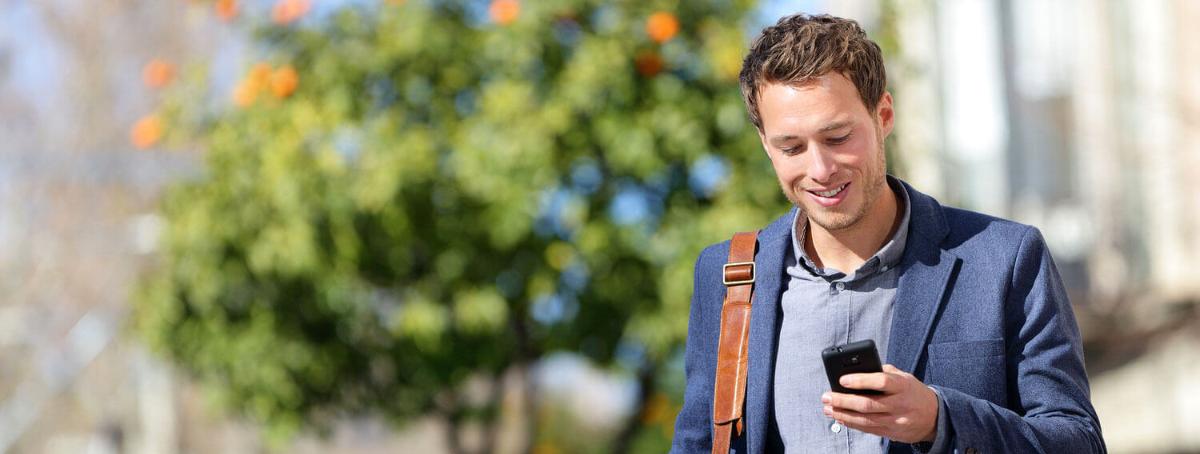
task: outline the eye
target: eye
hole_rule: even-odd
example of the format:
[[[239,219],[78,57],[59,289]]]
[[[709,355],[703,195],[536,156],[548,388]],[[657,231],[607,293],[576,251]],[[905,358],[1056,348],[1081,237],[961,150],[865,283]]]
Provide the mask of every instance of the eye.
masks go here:
[[[851,135],[852,134],[848,133],[840,137],[832,138],[828,140],[828,144],[838,145],[842,144],[848,141]]]
[[[786,155],[792,155],[797,154],[803,151],[803,146],[789,146],[787,147],[780,147],[779,150],[782,153]]]

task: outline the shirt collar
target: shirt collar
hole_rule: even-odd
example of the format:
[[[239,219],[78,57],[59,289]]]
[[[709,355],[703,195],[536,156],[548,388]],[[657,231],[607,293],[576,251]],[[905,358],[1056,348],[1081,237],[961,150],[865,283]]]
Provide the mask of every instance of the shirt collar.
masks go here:
[[[907,241],[911,212],[910,197],[903,185],[893,176],[887,175],[886,180],[890,189],[897,195],[898,201],[903,208],[903,215],[895,233],[880,249],[846,280],[852,280],[894,267],[902,257]],[[847,275],[843,272],[826,268],[817,268],[805,251],[803,243],[807,231],[808,221],[803,209],[797,209],[791,226],[792,252],[801,268],[807,276],[796,277],[817,277],[828,280],[839,280]]]

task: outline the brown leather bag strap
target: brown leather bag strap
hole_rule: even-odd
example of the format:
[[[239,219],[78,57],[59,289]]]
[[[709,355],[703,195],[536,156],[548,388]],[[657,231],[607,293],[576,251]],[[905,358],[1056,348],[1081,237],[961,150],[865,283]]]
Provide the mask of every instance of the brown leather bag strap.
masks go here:
[[[729,260],[723,267],[723,280],[726,287],[726,294],[722,309],[713,405],[713,454],[728,454],[731,440],[735,433],[741,436],[744,426],[743,414],[748,358],[747,354],[753,284],[755,280],[754,258],[757,241],[757,232],[739,232],[733,236],[730,247]]]

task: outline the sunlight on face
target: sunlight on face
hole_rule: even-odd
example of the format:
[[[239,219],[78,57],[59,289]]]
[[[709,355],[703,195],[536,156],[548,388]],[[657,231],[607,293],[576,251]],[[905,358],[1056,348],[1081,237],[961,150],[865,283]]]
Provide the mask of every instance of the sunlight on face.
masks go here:
[[[852,82],[839,73],[829,73],[802,85],[795,86],[770,82],[762,88],[758,106],[763,127],[760,137],[785,195],[791,201],[805,211],[811,222],[828,231],[837,231],[853,226],[868,213],[886,185],[886,167],[882,142],[892,127],[891,97],[885,94],[874,114],[865,108]]]

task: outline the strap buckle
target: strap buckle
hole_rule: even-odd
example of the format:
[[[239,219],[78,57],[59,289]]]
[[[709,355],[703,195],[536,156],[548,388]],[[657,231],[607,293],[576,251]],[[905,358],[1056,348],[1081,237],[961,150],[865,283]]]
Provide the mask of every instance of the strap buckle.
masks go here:
[[[728,287],[729,286],[749,284],[753,284],[755,281],[755,265],[753,261],[746,262],[736,262],[724,264],[722,276],[724,285]],[[730,280],[730,267],[735,267],[738,266],[748,266],[749,268],[748,273],[749,275],[749,279]],[[742,270],[734,270],[736,272]]]

